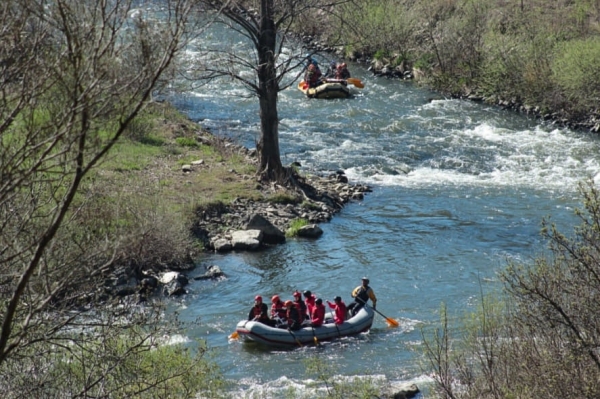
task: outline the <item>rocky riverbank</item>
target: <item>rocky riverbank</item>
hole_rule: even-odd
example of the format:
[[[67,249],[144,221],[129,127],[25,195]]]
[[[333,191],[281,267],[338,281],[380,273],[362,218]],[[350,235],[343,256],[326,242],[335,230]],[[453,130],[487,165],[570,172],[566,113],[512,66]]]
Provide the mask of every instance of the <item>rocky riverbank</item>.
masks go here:
[[[307,174],[299,172],[301,164],[289,165],[290,180],[286,187],[276,183],[266,184],[258,181],[255,174],[239,172],[231,167],[223,178],[230,184],[256,181],[250,197],[239,197],[227,202],[213,201],[196,208],[195,219],[191,220],[191,230],[196,240],[200,241],[205,251],[227,252],[232,251],[257,251],[273,245],[282,245],[292,236],[302,239],[317,239],[323,233],[319,225],[328,221],[349,202],[362,200],[365,194],[371,191],[370,186],[350,183],[343,170],[331,171],[320,174]],[[106,280],[104,297],[128,297],[144,300],[159,293],[168,296],[184,295],[188,279],[221,279],[224,275],[217,265],[205,265],[196,271],[197,257],[191,256],[186,260],[180,260],[174,264],[166,264],[161,267],[142,267],[141,271],[134,273],[127,267],[120,267]],[[255,165],[257,161],[256,151],[238,145],[227,139],[215,136],[200,128],[196,133],[196,141],[222,154],[235,155],[242,165]],[[198,159],[182,166],[172,179],[181,178],[187,183],[197,177],[206,176],[224,165],[220,157],[214,159]]]
[[[457,98],[470,101],[481,102],[528,115],[538,119],[542,119],[561,127],[566,127],[575,130],[587,131],[593,133],[600,133],[600,114],[599,112],[577,117],[568,117],[565,110],[556,110],[549,112],[542,112],[539,106],[534,106],[526,105],[513,99],[505,99],[495,95],[487,96],[480,95],[475,91],[467,89],[464,93],[450,94],[450,98]],[[417,79],[424,74],[419,70],[411,68],[403,63],[397,66],[394,66],[382,60],[369,60],[369,69],[374,75],[389,78],[397,78],[405,80]]]
[[[542,119],[558,126],[593,133],[600,133],[600,109],[585,115],[571,116],[563,109],[557,109],[543,112],[539,106],[523,104],[515,99],[508,99],[495,95],[482,95],[478,93],[476,88],[465,87],[462,93],[448,93],[449,97],[472,101],[481,102],[528,115],[538,119]],[[421,81],[427,76],[424,72],[404,61],[397,65],[390,59],[373,59],[370,55],[357,52],[346,55],[343,48],[335,48],[322,44],[316,36],[305,35],[300,37],[306,47],[314,51],[332,54],[340,59],[345,58],[357,63],[366,65],[369,71],[376,76],[395,79]]]
[[[239,198],[226,205],[222,204],[201,209],[197,213],[198,219],[193,231],[209,251],[224,252],[235,250],[258,250],[265,246],[283,244],[289,234],[305,238],[316,239],[323,233],[318,224],[328,221],[345,206],[348,202],[362,200],[365,193],[370,192],[371,188],[364,185],[350,183],[342,170],[322,175],[311,175],[297,176],[299,184],[295,191],[287,191],[275,184],[265,187],[260,187],[261,191],[273,198],[276,192],[284,192],[277,200],[256,201],[251,199]],[[293,232],[290,231],[291,225],[300,219],[303,225]]]

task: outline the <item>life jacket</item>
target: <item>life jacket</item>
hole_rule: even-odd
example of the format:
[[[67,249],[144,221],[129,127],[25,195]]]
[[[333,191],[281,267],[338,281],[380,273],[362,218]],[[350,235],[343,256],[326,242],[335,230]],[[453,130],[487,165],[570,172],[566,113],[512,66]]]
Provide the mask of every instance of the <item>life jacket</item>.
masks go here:
[[[327,303],[328,303],[329,308],[334,309],[334,320],[335,324],[342,324],[344,321],[346,317],[346,313],[347,309],[345,304],[342,300],[338,303],[332,303],[328,301]]]
[[[278,302],[272,304],[271,310],[271,314],[273,318],[279,317],[281,319],[285,319],[286,317],[286,309],[283,303],[280,299]]]
[[[321,79],[322,74],[319,68],[313,64],[310,64],[305,74],[305,78],[304,79],[306,83],[308,83],[309,87],[316,87],[319,83],[320,77]]]
[[[257,320],[264,323],[269,317],[268,318],[267,312],[269,308],[268,308],[266,303],[261,303],[261,304],[257,306],[255,305],[250,308],[250,312],[248,312],[248,320],[254,320],[255,317],[258,316]]]
[[[295,307],[296,307],[300,315],[302,315],[302,320],[307,318],[307,307],[305,303],[300,299],[298,300],[293,302]]]
[[[253,306],[252,311],[252,316],[254,317],[263,315],[262,314],[262,306]]]
[[[340,65],[337,66],[335,73],[335,78],[338,79],[346,79],[350,77],[350,74],[347,68],[348,67],[343,67],[341,63]]]
[[[312,314],[316,305],[315,303],[316,299],[316,297],[315,296],[311,294],[309,297],[306,297],[305,302],[306,307],[309,318],[312,318]]]
[[[342,79],[342,69],[341,65],[338,65],[335,71],[335,78],[338,79]]]
[[[355,301],[362,305],[366,304],[369,299],[369,297],[368,293],[371,288],[368,286],[367,287],[361,286],[357,293],[356,298],[355,296]]]
[[[297,306],[292,306],[287,310],[286,314],[288,326],[291,329],[299,329],[301,326],[302,320],[300,316],[300,311],[299,311]]]
[[[321,305],[315,305],[315,306],[312,313],[311,322],[312,322],[314,327],[318,327],[322,325],[324,321],[325,317],[325,307],[322,303]]]

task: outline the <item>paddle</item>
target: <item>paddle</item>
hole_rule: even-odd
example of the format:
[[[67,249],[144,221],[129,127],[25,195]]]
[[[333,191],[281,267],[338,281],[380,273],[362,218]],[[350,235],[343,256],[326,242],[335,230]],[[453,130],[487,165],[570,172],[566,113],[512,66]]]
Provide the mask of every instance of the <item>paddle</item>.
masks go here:
[[[399,325],[398,321],[395,320],[391,318],[386,317],[386,316],[377,310],[375,308],[371,307],[374,311],[381,315],[386,321],[390,327],[398,327]],[[365,305],[363,306],[368,306],[361,298],[357,297],[355,298],[357,299]]]
[[[300,90],[304,90],[308,88],[308,84],[304,81],[303,80],[298,83],[298,87]]]
[[[352,84],[356,87],[359,88],[364,88],[364,85],[360,79],[356,78],[349,78],[348,77],[347,82]]]
[[[316,346],[317,345],[318,347],[319,343],[319,342],[316,336],[316,334],[311,322],[311,327],[313,335],[313,339]]]
[[[302,343],[299,340],[291,330],[289,327],[287,329],[288,331],[296,341],[300,347],[302,347]]]
[[[238,339],[239,337],[239,333],[238,335],[237,331],[233,332],[229,337],[231,339]]]

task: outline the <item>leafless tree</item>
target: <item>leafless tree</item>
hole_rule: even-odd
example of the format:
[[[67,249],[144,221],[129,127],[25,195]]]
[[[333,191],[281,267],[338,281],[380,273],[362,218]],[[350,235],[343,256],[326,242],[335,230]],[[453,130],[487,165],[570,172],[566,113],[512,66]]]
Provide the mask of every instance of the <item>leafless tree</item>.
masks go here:
[[[242,54],[229,48],[215,49],[211,54],[211,63],[203,65],[200,77],[209,79],[224,76],[228,76],[242,84],[258,97],[260,109],[260,138],[257,145],[260,161],[259,175],[264,179],[285,182],[289,179],[289,171],[282,166],[280,157],[277,103],[278,93],[292,85],[302,72],[306,58],[301,42],[290,38],[295,37],[291,33],[302,31],[302,25],[306,20],[326,21],[336,19],[343,21],[342,16],[336,13],[336,6],[353,1],[349,0],[224,0],[218,1],[202,0],[205,9],[221,13],[219,21],[244,37],[250,44],[251,54]],[[242,72],[252,71],[250,78]],[[336,39],[332,39],[331,45],[335,45]]]
[[[35,358],[58,348],[68,351],[90,349],[85,343],[83,331],[109,326],[110,321],[85,317],[72,306],[85,297],[95,295],[98,283],[112,264],[117,238],[114,227],[100,222],[83,227],[80,222],[86,213],[86,193],[82,188],[96,165],[106,156],[163,82],[163,78],[186,43],[196,4],[194,0],[137,1],[130,0],[4,0],[0,6],[0,365],[3,377],[0,390],[9,396],[11,380],[7,379],[8,365],[30,367]],[[95,387],[95,393],[102,397],[102,378],[125,357],[119,357],[97,380],[82,381],[80,396],[85,396]],[[148,351],[148,334],[140,334],[136,344]],[[37,377],[45,368],[41,363],[37,363]],[[130,321],[118,320],[120,327],[131,325]],[[94,334],[93,342],[101,343],[99,336]]]
[[[600,359],[598,349],[600,345],[600,325],[598,319],[600,284],[600,194],[593,180],[580,184],[583,208],[574,210],[581,223],[574,230],[572,236],[565,235],[548,219],[543,221],[542,236],[548,241],[549,251],[538,256],[530,263],[511,262],[499,275],[505,285],[503,291],[481,297],[481,308],[449,326],[445,308],[442,313],[441,326],[423,339],[427,369],[433,372],[435,383],[433,388],[441,398],[497,398],[514,397],[521,398],[562,397],[597,398],[600,394]]]

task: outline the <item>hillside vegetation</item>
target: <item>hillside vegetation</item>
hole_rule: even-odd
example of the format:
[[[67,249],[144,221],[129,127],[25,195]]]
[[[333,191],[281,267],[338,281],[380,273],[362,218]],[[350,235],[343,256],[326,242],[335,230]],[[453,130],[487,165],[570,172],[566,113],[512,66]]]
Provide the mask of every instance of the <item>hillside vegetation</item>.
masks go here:
[[[402,70],[414,70],[414,76],[433,89],[456,96],[470,96],[505,106],[516,108],[578,127],[600,131],[600,2],[593,0],[415,0],[365,0],[354,4],[345,4],[338,9],[348,23],[340,28],[347,42],[343,50],[346,57],[381,61],[385,65]],[[327,30],[321,34],[325,38],[338,34],[338,27],[325,24]]]
[[[97,397],[126,398],[217,397],[224,381],[202,344],[194,352],[181,345],[170,345],[162,339],[186,329],[176,320],[165,320],[161,303],[149,301],[143,310],[135,302],[107,296],[106,287],[121,279],[127,281],[170,268],[186,267],[198,260],[202,245],[193,235],[193,223],[203,208],[231,202],[234,198],[265,199],[256,182],[256,165],[226,142],[208,135],[167,104],[152,101],[155,93],[170,84],[177,68],[177,55],[202,28],[202,18],[195,22],[196,0],[159,1],[156,7],[132,8],[139,2],[75,0],[42,2],[35,0],[5,0],[0,8],[0,178],[0,396],[8,398],[39,397]],[[310,23],[310,15],[298,15],[297,20],[328,37],[343,35],[347,57],[374,58],[391,67],[415,71],[420,81],[448,94],[480,96],[492,101],[523,105],[543,115],[578,121],[598,131],[593,118],[598,114],[600,41],[598,34],[600,3],[590,0],[555,1],[427,0],[365,0],[339,3],[332,11],[344,16],[345,25]],[[570,241],[549,226],[545,233],[555,257],[538,259],[533,265],[511,265],[504,274],[506,301],[493,306],[484,300],[481,313],[469,316],[469,329],[442,328],[424,341],[440,397],[459,398],[599,397],[600,393],[600,342],[598,325],[600,198],[592,186],[582,191],[586,200],[581,227]],[[327,20],[327,13],[320,13],[314,21]]]

